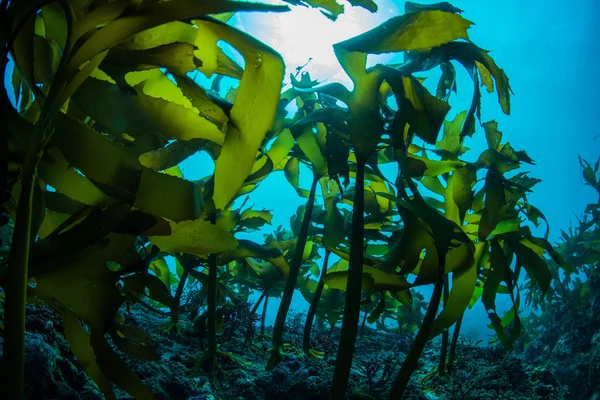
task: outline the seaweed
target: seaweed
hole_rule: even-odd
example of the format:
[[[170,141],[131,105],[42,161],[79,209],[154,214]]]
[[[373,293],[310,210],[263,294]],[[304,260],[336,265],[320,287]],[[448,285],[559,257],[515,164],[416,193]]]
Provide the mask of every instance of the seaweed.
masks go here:
[[[264,347],[266,303],[270,297],[281,297],[266,369],[274,371],[286,358],[304,354],[315,363],[332,355],[332,337],[340,320],[341,328],[330,390],[331,399],[344,399],[348,394],[357,339],[368,339],[372,323],[376,332],[395,330],[412,340],[401,363],[399,351],[384,360],[360,362],[371,392],[379,394],[391,384],[390,398],[404,397],[426,345],[440,334],[443,339],[437,370],[441,378],[456,373],[460,324],[466,310],[481,298],[500,343],[510,350],[521,336],[519,275],[527,274],[526,303],[542,307],[540,294],[577,308],[571,285],[583,300],[586,283],[561,278],[562,272],[582,271],[592,277],[598,249],[589,245],[589,230],[598,220],[598,205],[590,205],[576,233],[565,234],[557,252],[545,237],[535,237],[527,224],[547,219],[526,198],[538,180],[516,170],[534,160],[505,142],[495,120],[482,123],[488,146],[474,162],[466,162],[464,140],[476,133],[481,110],[480,85],[497,92],[500,109],[509,115],[511,91],[508,78],[488,53],[470,41],[468,31],[473,23],[447,2],[421,6],[407,1],[405,12],[367,32],[334,45],[335,56],[354,84],[352,92],[337,82],[322,85],[300,66],[290,88],[283,90],[284,61],[274,49],[226,23],[234,12],[284,12],[289,7],[232,1],[30,2],[18,0],[0,2],[2,72],[13,64],[13,78],[1,94],[0,191],[2,233],[0,284],[4,290],[3,364],[6,398],[21,398],[24,388],[25,304],[44,303],[62,317],[64,335],[79,363],[106,398],[115,398],[113,384],[135,398],[152,399],[157,397],[125,361],[131,358],[152,362],[159,359],[156,339],[126,319],[122,310],[134,307],[169,320],[159,335],[186,338],[187,314],[194,324],[202,353],[195,366],[207,366],[215,383],[221,361],[247,369],[243,354],[252,351],[259,305],[263,302],[259,340]],[[305,204],[290,219],[291,230],[273,229],[261,244],[241,236],[272,224],[272,211],[245,205],[266,177],[281,171]],[[470,108],[447,121],[451,101],[457,92],[455,60],[471,75],[475,89]],[[214,160],[214,172],[197,181],[187,180],[177,165],[201,151]],[[344,10],[336,1],[287,1],[317,8],[334,21]],[[403,53],[404,64],[367,66],[368,54]],[[439,66],[443,73],[433,95],[416,74]],[[288,315],[296,288],[310,305],[308,314]],[[586,182],[600,192],[597,166],[580,160]],[[220,40],[232,45],[245,60],[242,68],[217,45]],[[507,295],[514,307],[501,317],[496,310],[496,295]],[[240,82],[223,99],[219,81],[224,75]],[[241,355],[220,350],[238,336],[244,337]],[[306,167],[313,174],[310,191],[300,187],[300,173]],[[394,163],[399,171],[394,182],[382,174],[380,166]],[[208,89],[195,82],[190,73],[201,73],[213,81]],[[415,288],[433,286],[433,295],[427,303]],[[352,5],[376,12],[373,1],[350,1]],[[293,345],[284,343],[286,326],[292,324]],[[298,109],[289,119],[286,106],[293,101]],[[251,309],[248,301],[253,292],[261,295]],[[10,102],[7,91],[14,92],[16,104]],[[319,249],[327,255],[320,266]],[[448,329],[456,327],[450,344]]]

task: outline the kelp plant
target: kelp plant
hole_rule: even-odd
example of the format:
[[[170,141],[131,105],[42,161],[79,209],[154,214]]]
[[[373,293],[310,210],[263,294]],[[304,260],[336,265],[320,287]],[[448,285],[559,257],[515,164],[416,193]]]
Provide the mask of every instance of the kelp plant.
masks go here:
[[[278,52],[226,23],[236,11],[287,11],[289,7],[221,0],[200,1],[2,0],[0,8],[3,77],[13,65],[11,85],[1,92],[1,201],[14,223],[8,260],[2,259],[0,282],[6,293],[3,364],[7,399],[21,399],[23,390],[25,302],[43,302],[62,315],[65,336],[81,365],[107,398],[113,399],[112,383],[141,400],[155,397],[107,342],[106,333],[121,351],[137,359],[157,361],[156,343],[142,330],[126,323],[119,310],[123,304],[139,303],[149,311],[171,316],[167,331],[176,331],[179,315],[194,305],[195,324],[209,344],[199,361],[213,370],[220,355],[245,365],[241,359],[219,350],[217,332],[229,303],[246,302],[251,291],[259,291],[263,300],[281,294],[268,368],[274,368],[283,355],[283,330],[295,288],[311,303],[304,330],[303,350],[309,357],[323,356],[311,348],[310,333],[314,317],[327,320],[332,328],[342,317],[342,328],[331,392],[333,399],[345,399],[362,309],[369,316],[362,321],[384,325],[392,315],[401,329],[413,330],[420,321],[418,332],[393,386],[390,398],[401,398],[428,339],[445,334],[439,373],[445,373],[447,330],[459,320],[468,306],[481,297],[500,340],[509,347],[520,333],[518,279],[522,269],[546,292],[552,277],[541,257],[548,252],[561,268],[568,268],[545,239],[532,236],[526,220],[536,224],[543,215],[527,202],[526,194],[537,181],[522,173],[507,178],[505,174],[533,160],[504,142],[494,121],[483,124],[489,148],[473,163],[462,160],[464,139],[474,134],[480,115],[480,86],[496,92],[503,112],[510,112],[510,88],[507,77],[486,51],[469,41],[468,30],[472,23],[460,15],[462,11],[446,3],[423,6],[408,2],[404,13],[363,34],[334,45],[335,55],[355,86],[351,92],[339,83],[320,85],[305,74],[281,94],[285,66]],[[292,232],[277,230],[262,244],[236,238],[235,234],[271,223],[271,212],[234,204],[235,200],[252,192],[269,174],[282,170],[299,195],[309,200],[292,219]],[[454,60],[464,67],[473,80],[473,97],[469,110],[446,122],[450,97],[457,90]],[[177,165],[200,150],[215,160],[214,173],[195,182],[184,179]],[[366,66],[368,54],[404,53],[403,64]],[[433,96],[416,74],[440,66],[443,73]],[[287,1],[319,8],[333,20],[344,10],[337,2]],[[508,293],[515,307],[501,319],[495,311],[496,293]],[[193,279],[202,285],[195,304],[180,304],[186,284]],[[412,288],[434,284],[430,303],[413,304]],[[300,165],[308,166],[313,175],[310,192],[299,187]],[[242,68],[217,44],[222,41],[234,47],[245,60]],[[239,86],[221,98],[220,83],[223,76],[239,80]],[[399,173],[393,183],[381,173],[379,165],[394,162]],[[211,88],[203,88],[191,76],[199,72],[212,79]],[[323,270],[315,264],[319,245],[327,250]],[[357,0],[350,2],[376,12],[373,1]],[[166,265],[167,255],[177,258],[176,275]],[[299,110],[289,119],[285,107],[293,101]],[[456,328],[450,352],[450,360],[460,329]],[[342,259],[327,267],[332,253]],[[260,300],[250,311],[254,319]],[[254,334],[249,326],[247,345]],[[438,312],[444,291],[444,308]]]

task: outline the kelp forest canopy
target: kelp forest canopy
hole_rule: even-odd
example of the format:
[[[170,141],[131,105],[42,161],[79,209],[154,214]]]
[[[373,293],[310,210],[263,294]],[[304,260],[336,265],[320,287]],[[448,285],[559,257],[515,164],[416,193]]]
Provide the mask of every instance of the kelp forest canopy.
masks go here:
[[[481,121],[481,96],[496,94],[500,111],[510,114],[510,80],[486,50],[469,40],[470,21],[448,2],[422,6],[408,1],[404,12],[369,31],[334,45],[335,56],[355,87],[351,90],[336,82],[318,83],[306,71],[290,76],[292,86],[284,88],[285,62],[275,50],[227,22],[235,12],[290,12],[289,7],[236,1],[146,0],[66,0],[48,1],[2,0],[0,11],[3,77],[14,66],[2,93],[0,179],[3,224],[0,281],[4,294],[3,359],[8,398],[20,398],[23,386],[24,315],[26,302],[47,304],[62,316],[65,337],[72,351],[107,398],[114,398],[113,383],[137,399],[155,398],[119,354],[151,362],[158,360],[155,341],[146,332],[126,322],[120,313],[123,305],[142,304],[147,310],[167,315],[175,329],[180,318],[199,315],[208,345],[200,361],[212,369],[221,357],[237,357],[219,350],[220,309],[255,294],[282,298],[273,332],[273,346],[265,367],[273,369],[286,354],[282,333],[295,290],[309,303],[303,350],[308,357],[322,356],[311,344],[310,329],[315,319],[342,326],[331,396],[344,399],[362,311],[370,324],[416,334],[389,397],[401,396],[427,341],[448,332],[476,302],[482,302],[500,342],[510,349],[521,334],[519,278],[528,277],[528,296],[543,296],[553,285],[557,270],[572,271],[548,241],[547,220],[526,198],[539,180],[520,170],[522,164],[534,163],[524,150],[512,148],[495,121]],[[304,203],[290,219],[291,230],[276,229],[261,242],[239,237],[268,225],[277,211],[254,207],[251,196],[267,176],[282,173]],[[178,165],[202,151],[215,163],[213,174],[195,181],[186,179]],[[457,95],[456,73],[464,68],[472,80],[470,108],[447,118],[453,100]],[[315,7],[333,21],[344,9],[334,1],[286,1],[290,4]],[[366,67],[369,54],[403,53],[403,63]],[[475,134],[485,136],[488,146],[478,157],[469,153],[464,141]],[[183,291],[199,286],[202,296],[194,311],[180,303]],[[435,91],[428,90],[420,73],[439,68],[441,75]],[[220,41],[231,45],[244,59],[243,67],[221,48]],[[510,299],[511,309],[502,315],[495,310],[498,296]],[[300,168],[312,172],[311,189],[300,187]],[[380,171],[383,166],[396,165],[399,174],[391,181]],[[374,13],[378,8],[372,0],[349,1]],[[240,81],[230,92],[220,85],[224,76]],[[432,299],[425,301],[417,288],[433,287]],[[193,78],[197,72],[212,80],[204,87]],[[545,235],[535,237],[530,227],[542,224]],[[174,257],[176,268],[168,268],[167,258]],[[338,260],[327,266],[329,254]],[[285,108],[296,105],[292,116]]]

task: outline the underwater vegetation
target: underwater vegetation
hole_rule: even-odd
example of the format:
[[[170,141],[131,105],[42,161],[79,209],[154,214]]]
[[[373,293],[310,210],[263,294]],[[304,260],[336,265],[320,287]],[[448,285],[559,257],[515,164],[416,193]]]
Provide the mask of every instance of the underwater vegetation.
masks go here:
[[[496,93],[500,110],[509,115],[511,90],[508,77],[489,54],[469,39],[470,21],[448,3],[424,5],[408,2],[404,13],[367,32],[334,45],[335,56],[355,86],[350,90],[336,82],[324,84],[312,80],[308,72],[290,76],[292,87],[283,89],[284,61],[275,50],[226,23],[235,12],[288,12],[288,7],[235,1],[79,0],[35,1],[0,1],[2,77],[13,64],[11,80],[0,96],[0,190],[2,234],[0,284],[4,292],[2,375],[5,399],[22,399],[25,388],[26,308],[46,315],[89,378],[106,399],[117,398],[123,392],[139,400],[159,397],[131,367],[133,361],[161,364],[161,336],[198,348],[200,355],[181,374],[200,371],[213,378],[224,364],[250,369],[246,356],[271,341],[262,351],[263,369],[274,375],[287,358],[310,366],[328,359],[330,381],[323,397],[346,399],[354,367],[361,370],[371,391],[397,400],[405,396],[427,345],[439,346],[435,367],[425,379],[444,379],[458,372],[463,358],[485,351],[459,345],[462,316],[476,303],[482,301],[503,352],[520,346],[545,318],[519,316],[523,299],[536,310],[557,303],[579,308],[598,272],[598,205],[590,205],[577,230],[565,234],[556,249],[549,243],[547,218],[526,197],[539,181],[519,169],[534,160],[505,141],[496,121],[481,121],[481,92]],[[249,199],[262,180],[281,171],[306,204],[290,217],[290,229],[276,228],[261,243],[240,237],[270,224],[275,211],[253,208]],[[195,182],[185,178],[177,165],[201,151],[214,159],[214,173]],[[456,68],[464,68],[473,81],[470,108],[448,118],[451,99],[457,95]],[[354,355],[373,334],[384,335],[388,353],[383,362]],[[344,10],[335,1],[287,1],[317,8],[333,20]],[[367,67],[367,55],[403,53],[404,63]],[[164,323],[161,330],[149,332],[129,314],[132,308]],[[264,327],[266,304],[271,297],[282,298],[273,327]],[[434,94],[427,89],[420,74],[439,67],[442,73]],[[463,142],[475,134],[486,135],[487,149],[475,155]],[[299,292],[310,305],[307,314],[289,315],[293,296]],[[586,181],[600,191],[597,168],[581,160]],[[222,41],[234,47],[245,60],[242,67],[219,46]],[[508,297],[513,308],[501,315],[496,309],[498,295]],[[229,91],[221,87],[221,76],[239,80],[238,87]],[[300,170],[312,172],[311,188],[300,187]],[[376,12],[374,1],[356,0],[349,3]],[[198,72],[214,80],[205,88],[192,78]],[[397,168],[393,182],[380,171],[383,166]],[[464,399],[478,384],[460,387]],[[432,288],[428,300],[416,289]],[[244,347],[228,345],[242,335]],[[586,280],[569,278],[576,272],[586,274]],[[290,118],[287,106],[297,106]],[[534,228],[546,226],[538,237]]]

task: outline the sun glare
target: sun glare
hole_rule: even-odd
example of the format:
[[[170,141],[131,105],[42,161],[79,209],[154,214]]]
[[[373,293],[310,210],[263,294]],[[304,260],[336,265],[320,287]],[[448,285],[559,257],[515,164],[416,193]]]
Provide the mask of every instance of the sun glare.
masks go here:
[[[239,13],[234,22],[237,27],[249,33],[278,51],[286,62],[286,82],[289,82],[289,73],[294,73],[296,68],[309,62],[307,68],[313,79],[341,82],[351,87],[350,81],[338,63],[333,50],[333,44],[347,39],[371,29],[397,13],[396,7],[381,9],[379,13],[373,14],[364,9],[352,6],[344,1],[345,12],[339,16],[335,22],[329,19],[317,10],[299,6],[293,6],[293,11],[285,13],[263,13],[247,14]],[[282,2],[271,2],[277,4]]]

